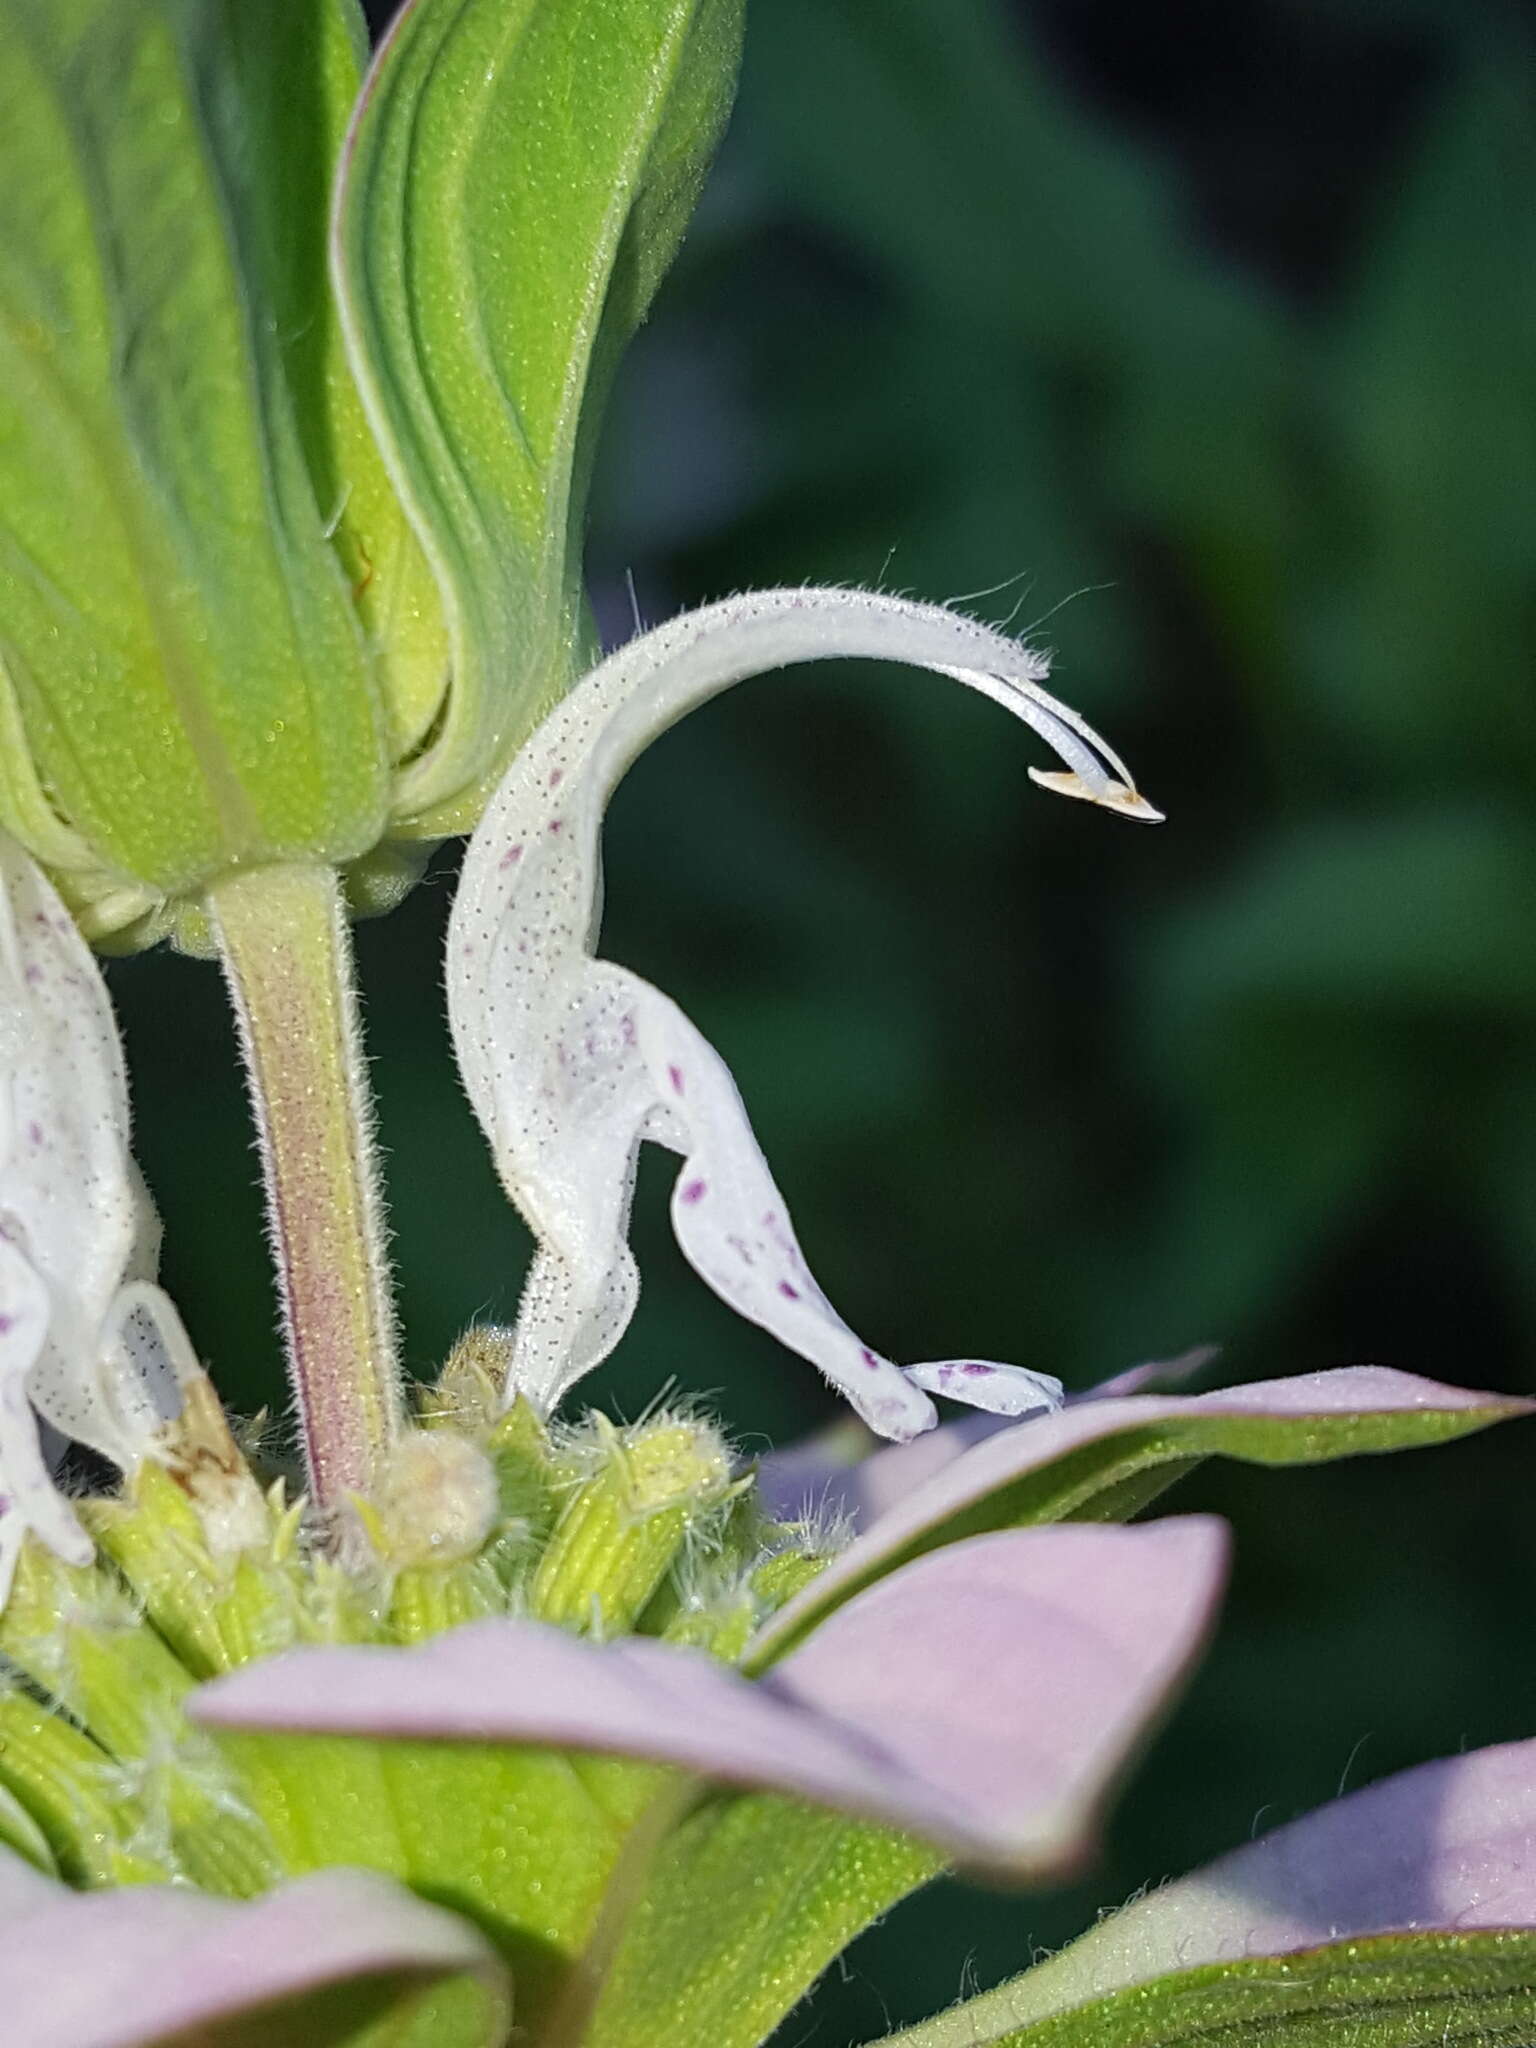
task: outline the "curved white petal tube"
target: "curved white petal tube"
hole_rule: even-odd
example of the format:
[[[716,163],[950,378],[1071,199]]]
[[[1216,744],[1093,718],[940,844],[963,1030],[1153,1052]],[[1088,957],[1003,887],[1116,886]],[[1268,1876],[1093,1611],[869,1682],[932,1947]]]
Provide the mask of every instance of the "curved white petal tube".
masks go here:
[[[682,616],[628,644],[594,668],[555,710],[511,766],[470,842],[449,928],[448,1005],[461,1074],[509,1195],[533,1229],[538,1249],[520,1309],[509,1388],[546,1410],[614,1347],[634,1310],[639,1278],[626,1240],[638,1145],[649,1138],[683,1155],[671,1211],[683,1252],[716,1293],[820,1368],[878,1433],[902,1440],[930,1427],[936,1416],[924,1389],[1013,1415],[1059,1404],[1060,1386],[1048,1377],[980,1360],[943,1361],[903,1370],[870,1348],[841,1320],[811,1276],[725,1063],[676,1006],[641,978],[594,956],[601,900],[600,831],[609,794],[642,748],[687,712],[744,677],[796,663],[846,655],[922,666],[973,687],[1031,726],[1067,765],[1065,773],[1029,771],[1042,784],[1146,822],[1158,820],[1115,755],[1076,713],[1043,690],[1044,658],[1015,641],[944,609],[852,590],[754,592]]]
[[[153,1261],[159,1226],[128,1149],[129,1109],[121,1051],[107,992],[91,952],[42,872],[16,844],[0,835],[0,1600],[28,1528],[67,1562],[89,1562],[92,1545],[53,1482],[39,1443],[38,1417],[128,1469],[144,1455],[153,1436],[178,1410],[182,1338],[173,1307],[144,1276]]]

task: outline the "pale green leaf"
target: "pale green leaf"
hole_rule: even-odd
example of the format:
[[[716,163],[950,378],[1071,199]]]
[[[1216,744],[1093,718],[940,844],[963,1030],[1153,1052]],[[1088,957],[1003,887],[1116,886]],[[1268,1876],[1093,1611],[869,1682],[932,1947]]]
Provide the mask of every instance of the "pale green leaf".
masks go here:
[[[1444,1931],[1377,1936],[1276,1956],[1263,1956],[1173,1973],[1019,2028],[1009,2022],[1007,1986],[880,2043],[877,2048],[1526,2048],[1536,2035],[1536,1936],[1524,1929],[1467,1933]]]
[[[8,148],[0,227],[0,714],[4,726],[0,814],[97,909],[95,929],[122,923],[244,858],[352,857],[378,838],[387,795],[382,716],[368,650],[329,530],[334,514],[315,469],[324,401],[295,394],[326,317],[321,238],[329,163],[351,100],[356,14],[332,0],[276,0],[260,12],[266,47],[282,53],[282,85],[239,32],[240,9],[188,0],[0,0],[0,120]]]

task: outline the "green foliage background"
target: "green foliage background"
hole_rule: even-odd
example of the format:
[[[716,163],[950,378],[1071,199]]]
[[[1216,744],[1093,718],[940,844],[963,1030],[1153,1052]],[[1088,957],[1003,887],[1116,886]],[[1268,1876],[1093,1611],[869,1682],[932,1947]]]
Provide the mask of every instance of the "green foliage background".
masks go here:
[[[611,815],[606,949],[671,990],[731,1058],[817,1270],[852,1321],[899,1358],[966,1350],[1051,1368],[1081,1386],[1136,1359],[1219,1339],[1233,1379],[1374,1359],[1489,1387],[1536,1391],[1536,120],[1529,17],[1483,0],[1260,0],[1149,14],[1116,0],[758,0],[737,123],[694,233],[621,382],[600,482],[590,565],[608,630],[679,604],[773,579],[872,581],[1017,617],[1056,647],[1059,689],[1108,732],[1171,822],[1150,834],[1030,790],[1022,741],[990,708],[933,679],[835,669],[761,681],[674,731],[634,772]],[[1144,1765],[1090,1882],[1043,1901],[943,1885],[872,1933],[783,2038],[841,2048],[1016,1969],[1131,1891],[1384,1770],[1536,1725],[1530,1434],[1515,1428],[1428,1456],[1307,1474],[1215,1473],[1182,1493],[1237,1523],[1240,1561],[1226,1628],[1191,1698]],[[113,966],[137,1088],[140,1154],[167,1217],[166,1273],[223,1384],[251,1405],[282,1397],[231,1035],[211,968],[161,954]],[[411,1361],[424,1374],[472,1314],[510,1315],[525,1253],[449,1068],[436,964],[453,863],[445,858],[402,911],[359,934]],[[817,1378],[733,1319],[686,1273],[665,1232],[665,1164],[643,1176],[638,1241],[648,1292],[623,1352],[585,1392],[633,1412],[666,1381],[709,1390],[748,1447],[792,1437],[831,1413]]]

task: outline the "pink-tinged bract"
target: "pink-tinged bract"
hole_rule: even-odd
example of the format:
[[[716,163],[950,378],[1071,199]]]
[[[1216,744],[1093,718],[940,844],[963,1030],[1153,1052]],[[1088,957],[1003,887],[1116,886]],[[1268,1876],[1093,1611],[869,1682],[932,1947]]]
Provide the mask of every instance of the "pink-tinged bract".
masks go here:
[[[1063,1952],[950,2016],[915,2030],[926,2048],[962,2048],[962,2043],[990,2041],[1043,2019],[1170,1973],[1382,1935],[1443,1929],[1455,1933],[1536,1927],[1536,1742],[1524,1741],[1444,1759],[1392,1776],[1277,1829],[1189,1876],[1153,1891],[1101,1922]]]
[[[77,1895],[38,1875],[18,1896],[9,1864],[0,1872],[0,1897],[7,1907],[6,1938],[0,1945],[0,2011],[6,2040],[27,2048],[151,2048],[184,2036],[217,2048],[224,2027],[260,2011],[274,2040],[314,2038],[284,2033],[283,2005],[333,1987],[385,1988],[404,2006],[434,1984],[467,1977],[478,2030],[455,2032],[455,2042],[492,2048],[503,2041],[511,2009],[508,1988],[495,1954],[466,1920],[415,1898],[382,1876],[355,1870],[322,1871],[250,1903],[217,1899],[189,1889],[154,1886]]]
[[[875,1453],[870,1480],[851,1482],[852,1505],[878,1508],[854,1541],[760,1632],[747,1661],[755,1669],[771,1662],[860,1589],[928,1551],[989,1528],[1062,1519],[1095,1506],[1100,1513],[1128,1473],[1151,1481],[1129,1505],[1138,1507],[1184,1464],[1220,1452],[1259,1462],[1305,1463],[1445,1438],[1529,1411],[1531,1404],[1518,1398],[1452,1387],[1387,1368],[1355,1366],[1191,1396],[1128,1396],[1083,1402],[984,1436],[953,1456],[942,1456],[907,1490],[886,1481],[879,1467],[924,1463],[923,1443]],[[1103,1465],[1080,1469],[1083,1454],[1098,1445]],[[813,1512],[818,1504],[813,1491],[800,1505]]]
[[[963,1861],[1030,1878],[1070,1869],[1087,1854],[1105,1794],[1201,1648],[1223,1581],[1227,1540],[1221,1523],[1189,1517],[1134,1529],[1081,1526],[1001,1533],[927,1559],[847,1607],[767,1679],[755,1684],[700,1653],[632,1637],[602,1646],[533,1622],[476,1623],[409,1651],[369,1648],[305,1649],[253,1665],[204,1689],[193,1700],[194,1717],[219,1727],[425,1741],[524,1744],[618,1754],[671,1764],[707,1780],[775,1791],[919,1833]]]

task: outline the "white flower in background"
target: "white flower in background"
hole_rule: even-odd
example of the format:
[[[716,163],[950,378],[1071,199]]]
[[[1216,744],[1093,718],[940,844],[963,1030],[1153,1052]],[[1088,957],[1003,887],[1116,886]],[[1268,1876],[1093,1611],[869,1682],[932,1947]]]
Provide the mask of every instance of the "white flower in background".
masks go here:
[[[68,1563],[88,1563],[93,1545],[51,1475],[40,1436],[39,1417],[130,1471],[180,1407],[179,1380],[191,1357],[173,1307],[150,1279],[158,1237],[158,1221],[128,1149],[129,1111],[122,1055],[110,1002],[96,962],[70,915],[28,855],[0,834],[0,1602],[28,1529]]]
[[[951,611],[855,591],[802,589],[753,593],[687,614],[635,640],[600,663],[565,698],[514,761],[471,841],[450,924],[448,1002],[461,1073],[508,1193],[536,1235],[536,1253],[520,1309],[508,1387],[546,1412],[616,1345],[635,1308],[639,1277],[627,1237],[638,1147],[647,1138],[683,1155],[671,1211],[678,1242],[698,1273],[730,1305],[818,1366],[876,1432],[897,1439],[914,1436],[936,1420],[929,1392],[1009,1415],[1058,1404],[1059,1382],[1017,1367],[969,1358],[899,1367],[870,1348],[843,1322],[811,1276],[726,1064],[673,1002],[632,972],[593,956],[601,909],[600,830],[612,789],[643,748],[688,711],[742,678],[798,662],[848,655],[924,666],[982,692],[1030,726],[1065,763],[1064,771],[1028,771],[1039,784],[1149,823],[1160,817],[1137,793],[1123,764],[1077,714],[1043,690],[1044,657]]]

